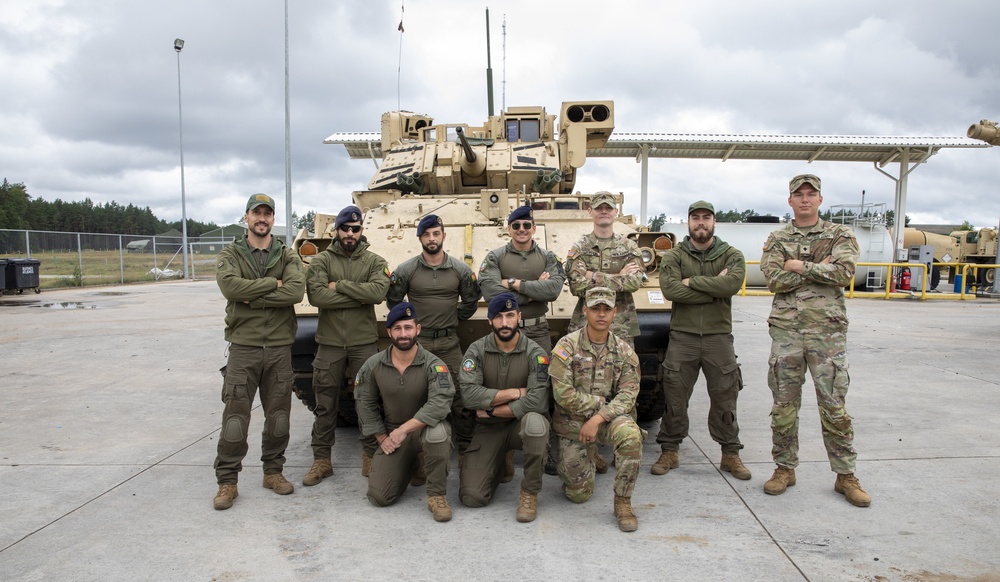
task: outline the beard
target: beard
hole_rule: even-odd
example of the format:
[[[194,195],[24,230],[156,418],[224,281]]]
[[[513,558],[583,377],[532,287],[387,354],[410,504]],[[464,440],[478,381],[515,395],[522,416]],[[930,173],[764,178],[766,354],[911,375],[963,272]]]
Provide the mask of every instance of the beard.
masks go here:
[[[416,344],[414,337],[406,336],[400,337],[395,337],[391,339],[392,345],[397,349],[404,352],[408,351],[413,348]]]
[[[252,226],[252,232],[257,236],[262,238],[267,236],[271,233],[272,228],[268,223],[263,221],[259,221]],[[259,232],[261,227],[263,227],[263,232]]]
[[[494,328],[493,331],[495,335],[500,341],[505,342],[511,341],[515,336],[517,332],[516,328],[506,327],[501,327],[499,328]]]
[[[700,244],[707,243],[714,235],[714,227],[709,229],[703,229],[693,230],[689,229],[689,235],[691,239]]]
[[[342,248],[348,253],[353,253],[356,249],[358,245],[358,239],[352,239],[340,238],[339,241]]]
[[[442,251],[442,245],[438,243],[433,243],[433,242],[428,245],[421,244],[423,251],[430,255],[435,255]]]

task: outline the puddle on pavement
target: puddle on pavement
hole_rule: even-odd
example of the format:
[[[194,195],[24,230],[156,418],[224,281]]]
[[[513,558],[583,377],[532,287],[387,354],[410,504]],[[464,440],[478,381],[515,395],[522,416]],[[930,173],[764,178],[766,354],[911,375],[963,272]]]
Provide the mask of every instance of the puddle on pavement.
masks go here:
[[[97,304],[88,304],[81,302],[54,302],[52,303],[43,303],[39,305],[32,305],[29,307],[37,307],[49,309],[67,309],[65,310],[74,309],[97,309]]]
[[[93,293],[94,295],[103,296],[122,296],[130,294],[127,292],[114,292],[106,291],[104,292],[99,292]]]

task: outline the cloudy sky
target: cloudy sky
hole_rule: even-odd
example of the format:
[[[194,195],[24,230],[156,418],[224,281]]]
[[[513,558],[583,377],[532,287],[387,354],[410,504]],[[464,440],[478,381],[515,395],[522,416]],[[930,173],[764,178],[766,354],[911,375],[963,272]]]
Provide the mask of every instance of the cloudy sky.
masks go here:
[[[539,1],[399,0],[385,1],[289,0],[293,210],[335,211],[350,202],[350,191],[363,188],[372,174],[372,163],[349,159],[342,146],[322,145],[324,137],[339,131],[379,131],[380,114],[398,107],[431,115],[438,121],[481,125],[487,117],[485,82],[485,7],[490,11],[496,105],[544,105],[553,114],[565,100],[614,99],[617,131],[922,136],[964,136],[968,126],[984,118],[1000,121],[1000,2],[923,0],[767,1]],[[280,0],[0,0],[0,65],[5,81],[0,97],[0,178],[24,183],[33,197],[147,205],[162,219],[181,218],[176,36],[187,41],[180,59],[183,99],[185,180],[188,216],[205,222],[235,223],[249,194],[260,191],[276,196],[282,217],[285,191],[284,114],[284,2]],[[788,210],[783,192],[789,176],[810,170],[824,178],[825,204],[856,203],[865,189],[867,200],[893,205],[893,182],[865,163],[829,163],[651,160],[649,214],[683,215],[690,200],[707,197],[720,209],[747,209],[782,214]],[[1000,221],[1000,148],[943,151],[910,174],[907,214],[917,223],[973,223],[987,227]],[[585,193],[604,189],[626,193],[626,210],[639,214],[640,166],[632,159],[590,159],[580,173],[576,188]]]

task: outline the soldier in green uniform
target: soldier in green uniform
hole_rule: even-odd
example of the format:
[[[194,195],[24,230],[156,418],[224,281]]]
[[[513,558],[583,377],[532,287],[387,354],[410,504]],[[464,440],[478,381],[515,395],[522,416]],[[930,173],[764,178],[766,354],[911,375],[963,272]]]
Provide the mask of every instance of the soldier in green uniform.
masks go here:
[[[238,495],[237,482],[248,447],[247,439],[253,400],[258,387],[265,418],[262,441],[263,486],[283,495],[291,494],[295,488],[282,475],[286,448],[289,441],[289,416],[293,374],[291,363],[291,349],[297,327],[293,306],[303,298],[305,277],[300,257],[270,233],[274,223],[274,200],[265,194],[254,194],[248,201],[244,218],[248,228],[247,236],[220,251],[216,282],[226,300],[225,339],[230,343],[227,365],[223,368],[224,382],[222,397],[225,406],[214,466],[219,487],[213,502],[215,510],[229,509]]]
[[[419,221],[416,233],[422,248],[421,254],[405,261],[397,267],[390,277],[390,286],[385,300],[390,308],[407,299],[420,315],[421,330],[419,341],[422,347],[443,360],[453,375],[453,383],[458,386],[458,372],[463,354],[457,331],[458,324],[475,314],[481,293],[476,277],[467,264],[443,251],[446,235],[443,223],[437,215],[429,214]],[[472,411],[464,408],[460,392],[456,392],[449,421],[453,429],[456,448],[460,455],[464,454],[471,440],[475,421]]]
[[[846,353],[847,315],[843,288],[851,281],[859,255],[859,246],[849,227],[824,221],[818,217],[822,199],[820,178],[810,174],[795,176],[790,182],[788,202],[794,212],[794,220],[771,234],[764,245],[761,266],[771,291],[775,293],[768,322],[772,345],[769,360],[768,381],[773,397],[771,416],[772,456],[778,467],[764,486],[765,493],[777,496],[796,483],[794,470],[798,463],[798,416],[806,368],[811,372],[817,398],[824,442],[832,470],[838,474],[833,488],[855,506],[868,507],[872,501],[854,475],[856,461],[852,420],[844,407],[850,381]]]
[[[594,230],[572,245],[566,256],[565,269],[569,282],[571,292],[579,298],[567,331],[574,331],[583,327],[586,323],[583,308],[586,291],[594,287],[609,288],[615,292],[617,313],[611,331],[634,347],[634,337],[640,334],[633,295],[641,286],[644,273],[638,247],[634,241],[614,233],[613,226],[618,213],[615,196],[608,192],[599,192],[591,198],[589,213],[593,220]]]
[[[672,301],[670,338],[664,362],[664,387],[666,406],[657,438],[663,452],[651,468],[651,474],[661,475],[678,466],[679,444],[689,435],[688,405],[700,370],[704,371],[711,405],[708,420],[709,434],[722,448],[720,470],[729,472],[738,479],[747,480],[752,476],[739,457],[741,448],[737,418],[737,399],[743,384],[735,352],[732,331],[732,296],[740,290],[745,274],[745,261],[742,253],[716,236],[714,208],[710,202],[698,201],[690,205],[688,219],[689,236],[664,254],[661,263],[659,281],[664,297]]]
[[[520,308],[522,319],[521,327],[524,335],[535,341],[547,354],[551,351],[552,342],[546,315],[549,309],[549,302],[557,299],[564,285],[566,277],[563,267],[554,253],[539,246],[533,239],[536,229],[530,206],[523,206],[514,210],[508,217],[508,231],[512,239],[506,245],[488,252],[480,267],[479,277],[484,299],[488,302],[501,293],[508,292],[513,293]]]
[[[446,498],[446,485],[450,452],[451,428],[446,420],[455,391],[450,372],[444,362],[416,343],[421,326],[415,322],[416,312],[411,304],[402,301],[388,313],[386,325],[392,344],[390,348],[371,357],[361,368],[355,380],[362,436],[375,438],[379,444],[373,456],[368,481],[367,498],[376,506],[388,506],[395,503],[411,482],[418,456],[422,456],[426,475],[428,508],[436,521],[449,521],[453,514]]]
[[[537,509],[537,497],[542,485],[543,464],[548,446],[549,425],[548,412],[548,353],[520,331],[521,314],[515,295],[506,292],[497,295],[489,302],[488,315],[493,332],[473,343],[467,351],[460,375],[460,387],[466,404],[476,410],[477,422],[473,438],[465,457],[460,476],[460,497],[464,506],[481,507],[489,504],[498,486],[505,478],[505,458],[509,450],[524,450],[524,477],[521,484],[516,519],[521,523],[535,520]]]
[[[374,306],[384,301],[389,285],[389,271],[385,260],[369,250],[367,238],[363,235],[362,212],[357,206],[347,206],[339,213],[335,222],[336,237],[331,245],[312,259],[307,276],[307,290],[310,303],[319,309],[316,337],[318,348],[313,364],[313,384],[316,400],[315,417],[312,432],[313,463],[303,480],[304,486],[316,485],[333,472],[331,454],[335,439],[341,386],[364,362],[378,351],[376,343],[378,335]],[[374,452],[375,442],[370,440],[363,444],[362,473],[367,474],[370,457]]]
[[[609,331],[615,316],[615,292],[609,288],[593,287],[586,291],[584,311],[587,321],[586,326],[561,338],[552,352],[550,374],[556,406],[551,427],[559,436],[560,450],[558,468],[566,498],[579,504],[590,498],[594,488],[595,464],[593,459],[598,443],[613,446],[616,471],[614,486],[614,511],[620,531],[631,532],[637,529],[638,521],[631,505],[631,497],[639,471],[645,434],[635,422],[635,402],[639,389],[638,358],[629,343]]]

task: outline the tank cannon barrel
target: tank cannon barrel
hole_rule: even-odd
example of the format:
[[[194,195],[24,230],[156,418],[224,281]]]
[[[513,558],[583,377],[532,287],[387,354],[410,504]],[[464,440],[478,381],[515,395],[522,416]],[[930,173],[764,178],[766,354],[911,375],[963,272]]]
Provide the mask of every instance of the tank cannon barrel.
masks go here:
[[[470,163],[476,163],[477,157],[468,140],[464,133],[463,127],[456,127],[456,133],[464,152],[466,160]]]
[[[462,127],[456,127],[455,130],[464,154],[463,159],[461,163],[463,171],[470,176],[477,177],[483,174],[486,168],[485,159],[480,159],[476,154],[466,136]]]
[[[991,145],[1000,146],[1000,129],[998,129],[997,123],[989,120],[984,119],[977,124],[971,125],[966,133],[969,138],[981,140]]]

